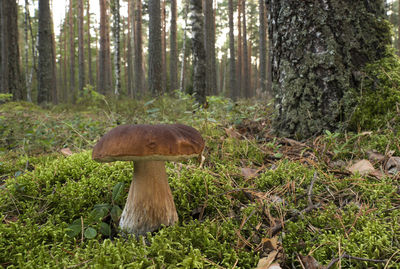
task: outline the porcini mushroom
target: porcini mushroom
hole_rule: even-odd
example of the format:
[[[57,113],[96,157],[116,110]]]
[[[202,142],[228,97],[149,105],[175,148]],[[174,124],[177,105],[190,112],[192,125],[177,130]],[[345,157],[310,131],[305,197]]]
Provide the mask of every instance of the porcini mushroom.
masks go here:
[[[204,141],[197,129],[181,124],[170,124],[144,125],[121,125],[111,130],[102,137],[94,147],[92,155],[93,160],[100,162],[127,161],[134,161],[134,173],[127,200],[120,219],[120,227],[123,232],[138,235],[142,235],[159,229],[162,225],[169,226],[177,222],[178,218],[172,194],[168,182],[165,167],[165,161],[177,161],[197,156],[201,154],[204,148]]]

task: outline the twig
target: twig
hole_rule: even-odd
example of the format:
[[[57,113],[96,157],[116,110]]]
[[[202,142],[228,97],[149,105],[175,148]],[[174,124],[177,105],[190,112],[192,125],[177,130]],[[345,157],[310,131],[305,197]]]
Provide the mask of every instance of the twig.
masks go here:
[[[319,203],[315,204],[314,204],[297,213],[293,216],[286,220],[285,220],[286,222],[296,220],[298,216],[302,215],[320,207],[321,207],[321,204]],[[280,222],[271,228],[270,231],[271,236],[275,236],[278,232],[282,230],[283,226],[283,222]]]
[[[84,241],[84,225],[83,218],[81,215],[81,241],[82,245]]]
[[[337,262],[341,259],[351,259],[359,261],[364,261],[376,263],[387,263],[387,260],[371,259],[359,257],[351,256],[344,252],[343,254],[338,257],[333,259],[325,268],[325,269],[329,269],[330,268]]]
[[[210,264],[211,264],[218,267],[218,268],[225,269],[225,268],[217,264],[211,260],[206,258],[207,257],[203,257],[204,260]]]
[[[83,265],[93,260],[94,259],[90,259],[85,261],[84,261],[78,264],[68,267],[67,266],[68,269],[71,268],[81,267]]]
[[[309,207],[313,206],[312,198],[313,194],[313,187],[315,182],[317,178],[317,172],[314,172],[314,175],[312,180],[311,181],[310,186],[307,193],[308,199],[308,205]]]

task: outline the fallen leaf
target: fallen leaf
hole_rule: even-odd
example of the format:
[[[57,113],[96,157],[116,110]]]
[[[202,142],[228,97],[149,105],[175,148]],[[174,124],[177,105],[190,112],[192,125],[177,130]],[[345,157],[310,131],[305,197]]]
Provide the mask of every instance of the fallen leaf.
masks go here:
[[[263,248],[269,249],[272,250],[277,250],[278,248],[278,238],[279,237],[275,236],[271,238],[262,238],[261,243],[263,244]]]
[[[318,269],[322,268],[322,267],[315,258],[309,255],[305,256],[302,256],[300,253],[299,256],[305,268],[310,269]]]
[[[390,157],[386,164],[385,168],[386,172],[393,175],[398,173],[400,170],[400,157]]]
[[[268,269],[282,269],[278,263],[273,263],[275,264],[271,264],[269,268],[268,266]]]
[[[261,258],[258,263],[256,269],[269,269],[274,260],[278,253],[279,252],[275,250],[271,252],[270,252],[267,257]]]
[[[367,151],[368,159],[371,161],[381,162],[384,161],[385,157],[386,156],[382,154],[374,151]]]
[[[241,168],[241,173],[242,175],[245,179],[246,180],[256,177],[258,173],[258,170],[257,169],[247,168]]]
[[[361,160],[352,165],[348,168],[349,171],[354,174],[358,172],[361,176],[367,175],[372,172],[376,170],[375,169],[369,161],[364,159],[365,160]]]
[[[69,149],[71,148],[64,148],[59,151],[63,154],[63,155],[67,157],[68,156],[69,156],[73,154],[71,150]]]
[[[231,126],[228,128],[224,128],[226,133],[229,136],[227,137],[235,138],[236,138],[236,139],[241,137],[241,134],[237,131]]]

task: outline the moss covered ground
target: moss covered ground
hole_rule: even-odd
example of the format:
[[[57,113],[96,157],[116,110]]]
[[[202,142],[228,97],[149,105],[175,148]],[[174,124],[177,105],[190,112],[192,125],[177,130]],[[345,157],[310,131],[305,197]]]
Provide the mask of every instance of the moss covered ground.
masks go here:
[[[258,265],[277,263],[283,268],[319,268],[311,265],[335,268],[400,268],[400,185],[398,175],[386,173],[383,165],[389,156],[400,156],[400,141],[394,127],[360,133],[329,133],[301,142],[274,136],[271,132],[269,105],[261,102],[236,102],[217,97],[210,98],[208,109],[197,109],[191,97],[176,93],[174,95],[140,101],[107,101],[100,99],[94,103],[74,107],[58,106],[45,109],[26,103],[7,103],[0,105],[0,266],[10,268],[254,268]],[[133,171],[132,163],[125,162],[101,164],[91,161],[91,148],[104,133],[119,124],[152,123],[176,123],[183,123],[197,128],[206,140],[205,159],[201,166],[196,159],[179,163],[167,162],[167,172],[179,216],[179,223],[138,239],[120,236],[118,232],[118,216],[124,205]],[[353,160],[366,159],[372,150],[384,156],[384,160],[370,160],[380,175],[362,175],[349,172],[346,168]],[[59,150],[69,148],[73,154],[62,154]]]

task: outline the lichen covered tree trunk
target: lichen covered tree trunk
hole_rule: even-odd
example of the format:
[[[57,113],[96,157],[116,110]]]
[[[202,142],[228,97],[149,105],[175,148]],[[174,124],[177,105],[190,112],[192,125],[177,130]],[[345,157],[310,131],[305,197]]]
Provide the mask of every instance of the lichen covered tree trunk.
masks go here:
[[[360,70],[367,63],[383,57],[386,52],[385,46],[390,43],[389,27],[383,19],[384,13],[383,0],[373,1],[354,1],[342,0],[304,1],[290,0],[286,1],[274,0],[267,0],[266,3],[269,8],[269,35],[272,40],[273,54],[271,58],[273,90],[276,103],[276,116],[274,120],[274,126],[277,133],[281,135],[305,138],[322,132],[326,130],[337,130],[346,120],[346,111],[349,106],[345,97],[350,89],[356,89],[360,83],[359,79]]]

